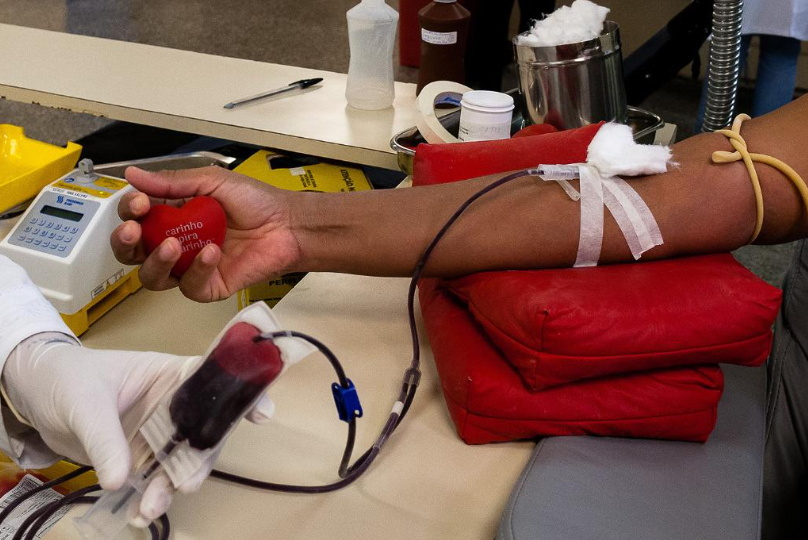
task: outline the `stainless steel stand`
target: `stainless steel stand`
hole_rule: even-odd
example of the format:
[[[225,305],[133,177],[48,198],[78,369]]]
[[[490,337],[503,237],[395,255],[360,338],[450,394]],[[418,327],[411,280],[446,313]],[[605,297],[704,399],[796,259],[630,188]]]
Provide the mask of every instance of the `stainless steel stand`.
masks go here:
[[[740,70],[740,53],[743,0],[715,0],[713,11],[713,27],[707,74],[708,86],[702,131],[711,132],[727,127],[731,121],[735,107]]]

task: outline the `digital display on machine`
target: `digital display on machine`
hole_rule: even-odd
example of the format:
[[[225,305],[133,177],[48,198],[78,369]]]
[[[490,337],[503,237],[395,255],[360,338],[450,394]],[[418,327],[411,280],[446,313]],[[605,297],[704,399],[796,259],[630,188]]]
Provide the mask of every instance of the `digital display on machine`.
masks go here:
[[[76,222],[80,221],[84,214],[79,213],[55,207],[47,205],[42,207],[41,212],[43,214],[65,219]]]

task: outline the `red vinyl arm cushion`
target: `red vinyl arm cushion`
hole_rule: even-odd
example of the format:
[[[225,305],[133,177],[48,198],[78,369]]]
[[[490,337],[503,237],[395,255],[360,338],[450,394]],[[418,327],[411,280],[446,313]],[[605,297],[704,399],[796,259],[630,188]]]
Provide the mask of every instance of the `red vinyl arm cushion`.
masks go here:
[[[446,402],[460,437],[470,445],[551,435],[596,435],[696,441],[704,442],[714,427],[718,404],[723,388],[723,378],[719,366],[692,366],[612,376],[572,383],[537,392],[528,391],[500,351],[496,349],[463,305],[435,279],[423,279],[420,285],[420,303]]]
[[[714,363],[730,363],[756,367],[764,362],[770,349],[772,337],[771,326],[779,310],[781,291],[760,280],[727,253],[650,262],[574,269],[480,273],[444,282],[444,286],[472,316],[481,329],[519,372],[526,386],[535,390],[583,379],[657,368]]]
[[[444,144],[421,144],[416,149],[413,166],[413,185],[426,185],[451,182],[484,176],[497,173],[535,167],[540,164],[562,164],[586,162],[587,148],[602,124],[595,124],[572,130],[554,132],[555,127],[544,125],[535,125],[519,132],[517,137],[505,140]]]

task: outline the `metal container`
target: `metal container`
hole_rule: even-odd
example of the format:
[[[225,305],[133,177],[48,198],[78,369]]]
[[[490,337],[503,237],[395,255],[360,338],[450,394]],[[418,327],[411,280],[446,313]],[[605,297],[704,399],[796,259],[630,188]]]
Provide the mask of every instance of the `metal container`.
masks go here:
[[[513,40],[519,72],[519,87],[523,104],[523,116],[527,124],[548,123],[562,130],[579,127],[601,121],[611,121],[625,123],[627,119],[627,104],[623,78],[621,44],[618,25],[611,21],[605,21],[603,34],[593,40],[557,46],[533,47],[518,44],[519,36]]]
[[[94,171],[108,175],[123,178],[125,169],[130,166],[135,166],[148,171],[177,170],[204,167],[214,165],[227,168],[234,162],[235,158],[208,151],[200,151],[189,153],[177,154],[111,163],[94,165]]]

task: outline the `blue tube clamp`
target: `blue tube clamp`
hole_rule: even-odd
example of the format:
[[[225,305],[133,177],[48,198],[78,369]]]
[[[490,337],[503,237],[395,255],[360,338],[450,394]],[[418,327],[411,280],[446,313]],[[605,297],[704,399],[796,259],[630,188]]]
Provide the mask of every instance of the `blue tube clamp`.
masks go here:
[[[359,401],[359,394],[356,393],[356,388],[351,379],[348,379],[348,387],[344,388],[338,383],[331,384],[331,393],[334,394],[334,403],[337,407],[337,412],[341,421],[345,422],[350,422],[355,418],[362,418],[362,405]]]
[[[337,382],[333,383],[331,387],[336,406],[340,420],[346,422],[350,422],[355,418],[362,417],[363,413],[360,401],[355,387],[352,381],[348,379],[348,387],[343,387]]]

